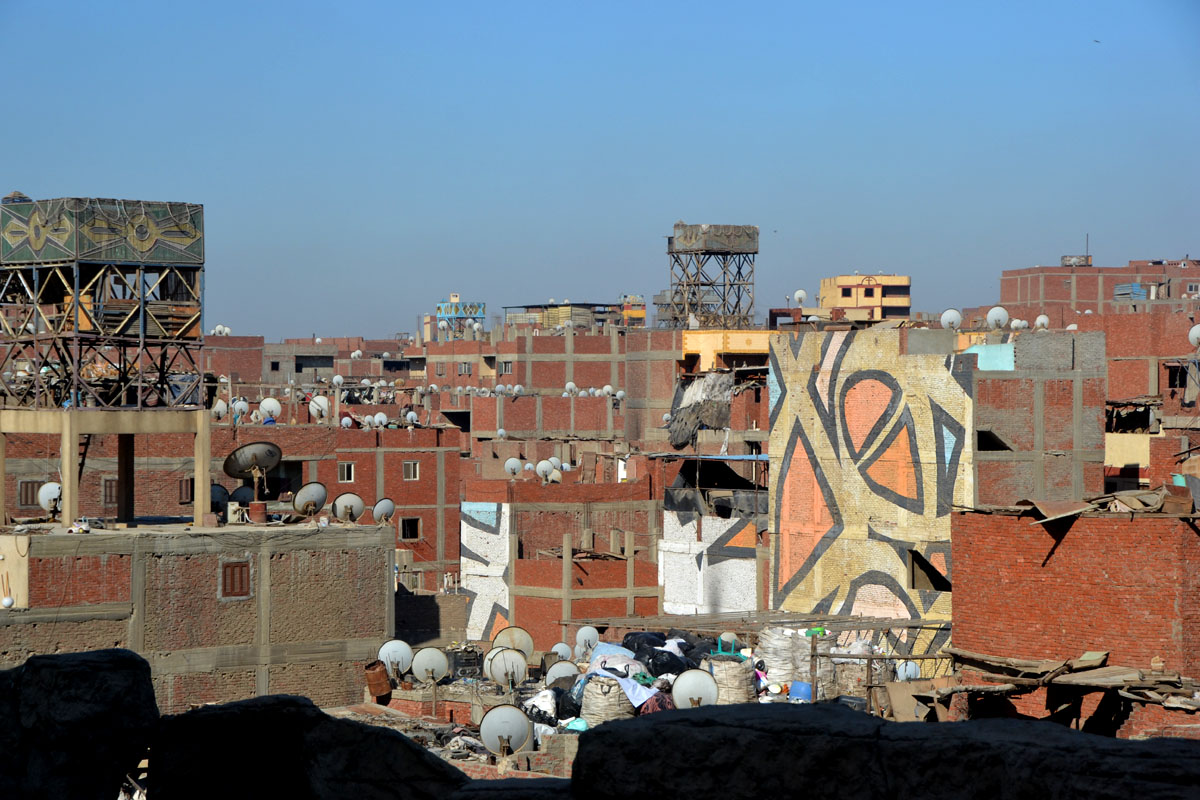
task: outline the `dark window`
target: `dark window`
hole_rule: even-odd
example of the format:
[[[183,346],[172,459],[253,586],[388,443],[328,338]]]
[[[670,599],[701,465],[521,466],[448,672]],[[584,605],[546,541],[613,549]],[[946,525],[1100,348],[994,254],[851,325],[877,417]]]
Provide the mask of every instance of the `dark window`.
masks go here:
[[[250,596],[250,567],[249,562],[229,562],[222,564],[222,575],[220,596],[224,598],[242,598]]]
[[[882,287],[881,292],[881,297],[910,296],[910,286],[895,286],[887,285]]]
[[[320,356],[308,355],[306,356],[296,356],[295,361],[295,368],[296,372],[301,373],[310,370],[323,369],[321,368],[332,369],[334,360],[333,356]]]
[[[280,367],[280,362],[276,361],[270,361],[270,371],[274,372],[278,372]]]
[[[179,481],[179,500],[180,504],[192,504],[194,495],[194,478],[181,478]]]
[[[118,505],[118,479],[104,479],[102,485],[102,502],[104,506],[114,506]]]
[[[852,296],[852,289],[848,287],[842,288],[841,293],[842,298],[848,298]]]
[[[1187,379],[1186,368],[1182,366],[1167,366],[1168,376],[1168,388],[1175,389],[1182,389],[1187,387]]]
[[[440,376],[445,376],[445,362],[437,362],[435,365],[435,375]]]
[[[26,507],[34,507],[38,506],[38,493],[41,483],[36,481],[18,481],[18,505]]]
[[[472,364],[469,362],[458,362],[458,375],[466,375],[468,376],[472,374]]]
[[[864,291],[864,297],[874,297],[874,288],[865,288]]]
[[[418,518],[404,518],[400,520],[400,539],[406,541],[418,540],[420,537],[420,524],[421,520]]]

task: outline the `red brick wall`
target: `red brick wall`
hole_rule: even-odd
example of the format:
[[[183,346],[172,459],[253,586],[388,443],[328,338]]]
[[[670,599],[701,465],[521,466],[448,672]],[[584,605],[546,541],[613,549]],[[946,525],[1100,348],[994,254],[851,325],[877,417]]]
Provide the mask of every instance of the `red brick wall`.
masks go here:
[[[1200,540],[1185,520],[1159,515],[1080,517],[1058,541],[1030,517],[955,512],[952,517],[952,555],[954,566],[954,640],[957,647],[977,652],[1021,658],[1071,659],[1088,650],[1108,650],[1112,664],[1148,669],[1152,657],[1161,656],[1169,669],[1200,675],[1200,658],[1194,645],[1200,644],[1200,567]]]
[[[130,601],[131,555],[106,554],[86,556],[29,559],[29,603],[31,608],[56,607]]]

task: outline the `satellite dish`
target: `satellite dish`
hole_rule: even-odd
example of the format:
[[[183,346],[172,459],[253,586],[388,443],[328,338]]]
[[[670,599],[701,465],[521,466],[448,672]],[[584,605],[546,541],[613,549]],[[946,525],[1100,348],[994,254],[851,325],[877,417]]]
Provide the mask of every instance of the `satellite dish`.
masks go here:
[[[341,418],[340,424],[342,428],[349,428],[353,425],[353,421],[349,416],[345,416]]]
[[[550,473],[554,470],[554,467],[550,461],[546,460],[540,460],[536,466],[536,471],[537,475],[545,480],[549,477]]]
[[[313,398],[310,402],[308,408],[311,417],[315,419],[322,419],[327,418],[330,414],[330,402],[328,397],[321,395]]]
[[[556,456],[552,456],[545,460],[547,460],[551,464],[554,469],[560,469],[562,465],[562,461]]]
[[[564,391],[561,396],[563,398],[568,398],[571,396],[569,392]]]
[[[526,679],[528,670],[528,660],[522,651],[510,648],[504,648],[496,651],[497,655],[490,660],[488,676],[496,683],[506,686],[510,686],[522,683]]]
[[[669,413],[664,413],[662,416],[662,420],[664,424],[670,422],[673,416]]]
[[[506,430],[503,428],[499,428],[497,431],[497,437],[501,439],[505,438],[507,434]]]
[[[989,327],[995,330],[1005,327],[1009,321],[1009,313],[1003,306],[996,306],[989,310],[986,317]]]
[[[565,391],[572,394],[577,393],[578,389],[577,385],[572,381],[568,381],[564,387]]]
[[[806,318],[807,323],[817,323],[821,320],[817,315],[811,315]]]
[[[258,486],[268,472],[279,464],[282,457],[282,451],[276,444],[268,442],[254,442],[235,449],[226,459],[223,466],[224,472],[231,477],[239,479],[249,479],[253,481],[252,488],[253,500],[258,501]]]
[[[548,668],[545,674],[544,679],[546,685],[552,684],[555,681],[565,677],[576,677],[581,674],[579,667],[567,658],[556,662]]]
[[[282,407],[278,400],[272,397],[267,397],[262,400],[258,408],[264,416],[272,418],[278,418],[282,412]]]
[[[533,463],[526,462],[522,468],[526,471],[534,471],[535,467]]]
[[[613,388],[610,384],[605,384],[599,392],[605,396],[611,396],[613,392]]]
[[[1089,315],[1093,314],[1093,310],[1091,309],[1085,309],[1082,314]]]
[[[513,386],[511,391],[514,396],[521,396],[524,392],[524,388],[522,384],[517,384]]]
[[[210,510],[217,512],[223,511],[230,500],[230,493],[225,487],[219,484],[210,484]]]
[[[1034,323],[1035,328],[1040,329],[1048,329],[1050,322],[1048,315],[1042,314],[1036,317]]]
[[[319,482],[310,482],[305,484],[297,491],[293,500],[293,509],[299,514],[306,516],[312,516],[319,512],[324,506],[328,496],[328,492],[325,486]]]
[[[343,385],[344,380],[343,375],[337,374],[332,377],[332,382],[334,385],[339,387]]]
[[[250,414],[250,420],[256,423],[260,423],[263,421],[264,417],[263,413],[260,410],[256,409]]]
[[[564,472],[571,471],[572,467],[570,463],[564,463],[561,468],[561,471]]]
[[[398,681],[409,669],[413,661],[413,650],[407,643],[401,640],[391,640],[382,645],[378,652],[378,659],[384,664],[389,676],[393,679]]]
[[[449,325],[447,320],[440,320],[438,323],[438,328],[442,330],[448,330]]]
[[[1072,324],[1067,325],[1065,329],[1069,331],[1074,331],[1078,330],[1078,325],[1074,323],[1070,323]],[[1189,337],[1190,340],[1190,334]]]
[[[39,506],[44,510],[51,513],[60,511],[62,490],[61,484],[57,482],[46,482],[39,488],[37,497]]]
[[[492,647],[508,647],[522,652],[527,659],[532,657],[534,650],[534,641],[528,631],[518,626],[510,626],[501,630],[492,640]]]
[[[361,517],[365,509],[365,504],[360,496],[352,492],[344,492],[335,498],[332,505],[332,511],[334,518],[345,521],[355,521]]]
[[[485,654],[481,664],[482,674],[486,677],[490,679],[490,666],[493,659],[498,656],[500,652],[511,648],[503,647],[497,647],[491,649]]]
[[[689,669],[678,675],[672,686],[671,695],[677,708],[684,709],[716,704],[718,695],[718,687],[713,676],[707,672],[699,669]]]
[[[522,466],[520,460],[514,457],[511,457],[504,462],[504,469],[506,473],[512,476],[516,476],[521,470]]]
[[[905,660],[898,663],[896,670],[897,680],[902,681],[911,681],[919,679],[921,675],[921,669],[917,662],[909,660]]]
[[[390,358],[391,355],[389,351],[385,351],[381,354],[381,358],[386,359]]]
[[[374,416],[374,422],[377,427],[385,427],[388,421],[388,418],[385,412],[379,411]]]
[[[379,523],[390,521],[395,512],[395,503],[389,498],[384,498],[376,502],[372,509],[372,515],[375,521]]]
[[[323,341],[321,337],[316,337],[314,340],[314,344],[322,344]]]
[[[436,393],[440,390],[437,384],[430,384],[428,387],[428,393]]]
[[[737,637],[735,633],[731,631],[725,631],[718,636],[719,641],[724,643],[727,648],[732,649],[736,647]]]
[[[477,333],[481,332],[483,329],[483,325],[479,322],[475,322],[472,326],[473,330]]]
[[[480,723],[480,738],[489,751],[502,757],[511,755],[529,748],[533,739],[533,725],[527,715],[515,705],[506,704],[494,706],[486,713]]]
[[[417,681],[425,683],[437,683],[449,674],[449,661],[446,653],[435,647],[425,647],[416,652],[411,665],[412,674]]]
[[[586,649],[583,645],[577,644],[573,649],[574,657],[578,660],[584,658],[586,653]]]
[[[241,486],[236,489],[230,494],[229,501],[240,505],[245,506],[254,501],[255,497],[254,490],[248,486]]]
[[[619,401],[623,401],[626,397],[626,392],[623,390],[618,390],[615,394],[616,399]]]
[[[1188,341],[1195,347],[1200,347],[1200,323],[1191,327],[1188,333]]]
[[[558,642],[551,648],[551,652],[557,654],[560,659],[566,661],[571,659],[572,655],[572,649],[566,642]]]
[[[482,387],[477,391],[478,396],[485,398],[491,396],[491,392],[487,387]]]
[[[554,468],[546,478],[549,483],[561,483],[562,479],[562,471]]]
[[[368,379],[364,378],[360,380],[360,385],[367,386],[371,386],[372,382]]]
[[[940,320],[942,327],[946,329],[957,330],[961,326],[962,320],[962,315],[957,309],[947,309],[942,312]]]
[[[228,414],[228,405],[224,399],[217,399],[212,406],[211,413],[214,419],[221,420]]]
[[[807,298],[807,292],[802,289],[798,289],[793,294],[793,300],[796,306],[802,306]]]
[[[582,646],[587,650],[593,647],[599,642],[599,633],[596,628],[589,626],[583,626],[577,631],[576,638],[576,644]]]
[[[415,411],[408,411],[405,417],[406,421],[409,425],[417,425],[419,418]]]
[[[249,411],[249,405],[247,401],[239,399],[233,403],[233,410],[235,414],[240,417],[246,415]]]

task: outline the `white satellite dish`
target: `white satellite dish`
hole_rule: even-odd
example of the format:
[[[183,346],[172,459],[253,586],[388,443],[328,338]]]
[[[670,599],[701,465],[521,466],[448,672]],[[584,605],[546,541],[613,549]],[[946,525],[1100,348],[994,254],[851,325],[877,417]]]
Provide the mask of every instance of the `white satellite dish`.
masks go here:
[[[546,459],[551,465],[555,469],[560,469],[562,465],[562,461],[556,456],[552,456]]]
[[[437,683],[448,675],[450,670],[449,660],[445,652],[435,647],[425,647],[416,652],[412,661],[411,670],[415,680],[424,683]]]
[[[613,388],[610,384],[606,384],[599,390],[601,395],[607,396],[611,396],[613,393]]]
[[[556,662],[549,667],[546,672],[544,678],[545,685],[548,685],[562,678],[567,677],[577,678],[581,673],[579,667],[569,659],[564,659]]]
[[[554,468],[551,462],[547,460],[542,460],[537,463],[535,470],[538,476],[544,480],[547,479]]]
[[[583,659],[587,652],[587,649],[582,645],[576,644],[573,650],[574,656],[576,660]]]
[[[561,471],[564,472],[571,471],[572,467],[572,465],[568,463],[564,463],[561,468]]]
[[[807,323],[818,323],[821,319],[816,315],[811,315],[806,318]]]
[[[671,694],[677,708],[684,709],[716,704],[718,696],[718,687],[713,676],[707,672],[699,669],[689,669],[678,675],[672,686]]]
[[[260,423],[264,420],[264,416],[261,410],[255,409],[250,415],[250,420],[255,423]]]
[[[962,320],[961,312],[951,308],[942,312],[940,320],[942,327],[946,329],[956,330],[961,326]]]
[[[417,425],[419,418],[415,411],[410,411],[406,414],[405,418],[408,425]]]
[[[561,483],[562,479],[562,471],[557,469],[553,469],[547,477],[546,480],[550,483]]]
[[[1074,331],[1078,330],[1078,326],[1075,322],[1070,324],[1064,329],[1070,331]]]
[[[394,680],[398,681],[409,669],[413,661],[413,651],[410,645],[401,640],[391,640],[382,645],[378,652],[378,660],[384,664],[389,676]]]
[[[228,412],[228,405],[225,400],[218,398],[214,403],[211,409],[211,413],[214,419],[219,420],[224,418]]]
[[[328,397],[321,395],[313,397],[308,406],[310,415],[314,419],[322,419],[327,418],[330,414],[330,402]]]
[[[519,396],[523,395],[524,391],[524,387],[520,383],[513,386],[511,391],[514,396]]]
[[[376,426],[381,428],[386,426],[388,422],[388,418],[385,412],[379,411],[374,416],[374,422]]]
[[[496,433],[498,438],[503,439],[506,437],[507,433],[504,428],[499,428]]]
[[[339,374],[335,374],[332,379],[332,383],[336,386],[342,386],[344,382],[343,376]]]
[[[802,289],[798,289],[793,294],[793,300],[796,306],[802,306],[807,298],[807,292]]]
[[[1050,322],[1050,318],[1044,314],[1036,316],[1034,323],[1035,328],[1042,329],[1048,329]]]
[[[568,398],[572,396],[568,393],[568,392],[564,391],[561,396],[563,398]]]
[[[1093,314],[1093,310],[1091,309],[1085,309],[1083,312],[1084,315],[1089,315]]]
[[[323,341],[321,337],[316,337],[314,340],[314,344],[322,344]]]
[[[348,416],[341,417],[340,426],[347,429],[352,427],[354,421]]]
[[[346,521],[355,521],[360,518],[365,510],[365,504],[360,496],[352,492],[344,492],[335,498],[332,505],[332,513],[335,519]]]
[[[319,482],[310,482],[305,484],[297,491],[293,500],[293,509],[299,514],[306,516],[312,516],[319,512],[324,506],[328,496],[328,492],[325,486]]]
[[[535,467],[533,463],[526,462],[523,467],[523,471],[534,471]]]
[[[52,513],[60,511],[62,490],[61,484],[57,482],[46,482],[40,487],[37,494],[38,504],[43,510]]]
[[[381,358],[386,359],[390,358],[391,355],[389,351],[385,351],[381,354]]]
[[[560,659],[566,661],[571,659],[572,655],[572,649],[566,642],[559,642],[551,647],[551,652],[557,654]]]
[[[504,463],[504,471],[511,476],[516,476],[521,471],[522,465],[520,459],[513,457],[509,457]]]
[[[258,484],[265,479],[266,474],[280,463],[282,452],[278,445],[270,442],[254,442],[242,446],[234,450],[226,459],[223,465],[223,470],[228,476],[238,479],[249,479],[253,481],[251,488],[254,500],[258,500]]]
[[[272,397],[267,397],[262,400],[258,408],[265,417],[278,418],[282,412],[282,407],[278,400]]]
[[[524,653],[519,650],[508,648],[504,648],[499,650],[489,663],[489,676],[492,681],[503,686],[512,686],[522,683],[526,679],[528,670],[528,661]]]
[[[669,423],[673,416],[669,413],[664,413],[662,416],[662,420],[664,424]]]
[[[226,488],[220,484],[210,484],[210,510],[214,512],[219,512],[224,511],[230,500],[230,493]]]
[[[518,650],[524,654],[527,659],[531,658],[534,652],[534,642],[530,633],[524,628],[517,626],[509,626],[499,631],[492,641],[492,647],[506,647]]]
[[[623,401],[626,397],[626,392],[623,390],[619,390],[614,394],[615,398],[619,401]]]
[[[494,706],[486,713],[480,723],[480,739],[488,750],[498,756],[505,757],[529,749],[533,741],[533,725],[527,715],[515,705],[506,704]]]
[[[233,410],[235,414],[240,417],[245,416],[249,411],[249,404],[246,400],[239,399],[233,403]]]
[[[1190,327],[1188,334],[1188,341],[1195,347],[1200,347],[1200,324]]]
[[[438,323],[438,328],[442,330],[448,330],[449,325],[447,320],[440,320]]]
[[[499,653],[510,648],[504,647],[491,648],[485,655],[481,663],[481,668],[483,676],[490,679],[490,666],[493,659],[499,655]]]
[[[1005,327],[1009,321],[1009,313],[1003,306],[995,306],[989,310],[986,317],[989,327],[995,330]]]
[[[576,644],[582,646],[586,649],[594,647],[599,641],[599,633],[597,629],[591,626],[583,626],[577,631],[576,638]]]
[[[565,391],[572,394],[577,393],[578,389],[577,385],[572,381],[568,381],[564,387]]]
[[[436,393],[440,390],[437,384],[430,384],[428,387],[428,393]]]
[[[389,498],[383,498],[375,503],[372,509],[372,516],[376,523],[382,523],[390,521],[395,512],[396,508],[395,503]]]

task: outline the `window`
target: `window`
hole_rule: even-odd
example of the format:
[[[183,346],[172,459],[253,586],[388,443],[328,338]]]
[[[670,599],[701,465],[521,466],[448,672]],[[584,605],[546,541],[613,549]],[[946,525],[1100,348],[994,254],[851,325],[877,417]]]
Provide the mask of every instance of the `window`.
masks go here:
[[[179,500],[180,504],[192,504],[194,496],[194,478],[183,478],[179,480]]]
[[[848,287],[841,289],[841,296],[844,298],[848,298],[852,296],[852,289]]]
[[[280,367],[280,361],[270,361],[270,371],[274,372],[278,372]]]
[[[865,288],[864,291],[864,297],[874,297],[874,288]]]
[[[420,539],[420,524],[421,520],[418,518],[402,518],[400,521],[400,539],[403,541],[411,541]]]
[[[412,481],[419,480],[420,469],[420,463],[417,461],[403,461],[403,479],[407,481]]]
[[[354,472],[355,463],[351,462],[338,462],[338,482],[343,483],[350,483],[355,481]]]
[[[458,362],[458,375],[466,375],[468,376],[472,374],[472,364],[469,362]]]
[[[513,370],[513,361],[503,361],[500,365],[500,374],[512,374]]]
[[[1182,366],[1170,365],[1167,369],[1168,388],[1175,389],[1183,389],[1187,387],[1187,379],[1186,368]]]
[[[440,376],[445,376],[445,362],[439,362],[435,364],[435,375]]]
[[[18,481],[18,505],[28,507],[35,507],[39,505],[38,500],[38,491],[41,484],[36,481]]]
[[[114,506],[118,505],[118,479],[104,479],[102,483],[102,504],[105,506]]]
[[[250,566],[248,560],[239,562],[227,562],[222,564],[221,581],[219,596],[223,598],[247,598],[251,596],[250,585]]]
[[[1187,292],[1191,293],[1195,293],[1200,292],[1200,283],[1187,283]]]

